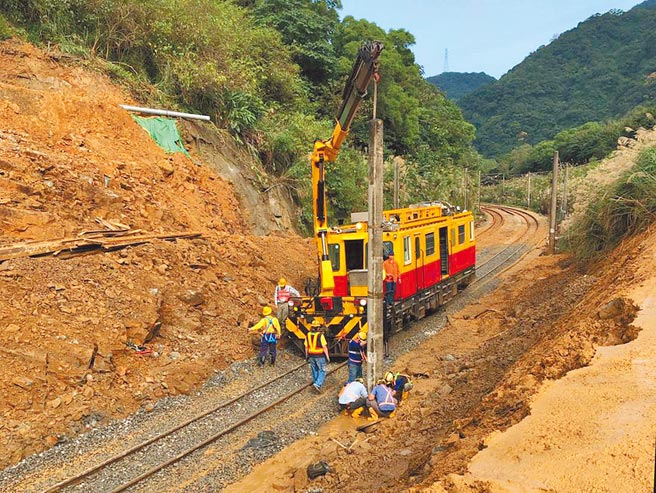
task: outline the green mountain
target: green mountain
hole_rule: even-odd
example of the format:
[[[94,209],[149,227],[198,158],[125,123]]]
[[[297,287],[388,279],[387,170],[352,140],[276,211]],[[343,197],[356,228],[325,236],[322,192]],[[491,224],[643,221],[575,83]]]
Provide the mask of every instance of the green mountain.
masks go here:
[[[440,74],[426,79],[444,92],[450,100],[457,101],[468,94],[496,80],[495,78],[483,72],[475,73],[444,72]]]
[[[605,14],[593,16],[559,37],[547,46],[541,47],[500,79],[462,98],[459,102],[464,114],[477,128],[476,146],[484,156],[498,156],[523,143],[533,144],[551,138],[561,130],[592,121],[600,121],[621,115],[637,105],[652,101],[656,96],[656,0],[648,0],[628,11],[613,10]]]

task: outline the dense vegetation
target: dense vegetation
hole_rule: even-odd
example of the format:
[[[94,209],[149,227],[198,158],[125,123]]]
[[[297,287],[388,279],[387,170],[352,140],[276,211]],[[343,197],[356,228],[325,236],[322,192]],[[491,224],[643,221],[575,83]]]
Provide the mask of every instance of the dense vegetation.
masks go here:
[[[656,123],[656,101],[648,105],[638,106],[620,118],[600,122],[589,122],[577,127],[564,130],[556,134],[553,139],[543,141],[533,146],[529,144],[522,144],[497,160],[496,171],[509,175],[515,175],[530,172],[538,172],[551,170],[554,152],[558,150],[561,161],[573,165],[580,165],[603,159],[616,149],[618,141],[624,138],[632,138],[637,128],[653,128]]]
[[[457,101],[468,94],[496,80],[495,78],[483,72],[475,73],[444,72],[438,75],[426,78],[426,80],[445,92],[448,98],[452,100]]]
[[[403,29],[384,31],[373,23],[348,17],[339,21],[340,0],[4,0],[0,1],[0,36],[10,30],[36,43],[58,43],[61,49],[101,67],[119,81],[126,84],[142,102],[211,115],[213,122],[254,151],[273,180],[290,188],[303,205],[307,220],[310,170],[306,159],[316,138],[328,138],[332,132],[334,110],[339,106],[342,89],[362,41],[376,39],[386,45],[381,57],[378,116],[384,120],[387,154],[403,155],[407,163],[402,184],[404,203],[442,198],[449,193],[465,167],[474,169],[479,160],[471,145],[475,128],[464,120],[459,108],[423,78],[410,48],[416,40]],[[366,204],[366,164],[362,153],[368,141],[367,121],[371,116],[371,97],[363,104],[344,149],[329,172],[328,191],[333,218],[345,217],[353,209],[362,209]]]
[[[465,116],[477,126],[476,146],[483,155],[498,157],[523,144],[535,144],[554,137],[559,131],[582,125],[591,121],[601,121],[621,115],[638,105],[652,103],[656,95],[656,0],[648,0],[627,12],[613,11],[592,17],[532,54],[498,81],[489,84],[461,99],[459,103]]]

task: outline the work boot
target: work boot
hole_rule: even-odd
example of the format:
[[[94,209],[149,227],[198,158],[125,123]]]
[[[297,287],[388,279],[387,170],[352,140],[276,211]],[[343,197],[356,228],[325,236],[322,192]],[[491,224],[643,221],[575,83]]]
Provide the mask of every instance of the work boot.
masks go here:
[[[378,419],[378,415],[374,409],[373,408],[369,408],[369,416],[368,420],[370,421],[374,421]]]
[[[352,412],[351,417],[354,418],[359,418],[362,413],[364,409],[364,407],[360,407],[358,408]]]
[[[275,366],[275,364],[276,358],[273,358],[272,356],[271,361],[271,366]]]
[[[263,366],[265,362],[265,358],[263,357],[259,358],[258,359],[258,366],[261,367]]]

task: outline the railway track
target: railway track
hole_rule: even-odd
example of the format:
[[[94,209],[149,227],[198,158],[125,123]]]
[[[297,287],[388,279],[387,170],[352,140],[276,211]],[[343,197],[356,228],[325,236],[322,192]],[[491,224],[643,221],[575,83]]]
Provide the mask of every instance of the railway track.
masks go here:
[[[213,406],[149,437],[138,439],[136,444],[129,446],[131,439],[126,439],[123,448],[114,451],[106,458],[107,450],[97,450],[93,457],[95,461],[91,466],[82,461],[77,464],[65,463],[57,470],[48,469],[44,474],[25,478],[31,487],[24,489],[17,483],[11,491],[38,491],[49,493],[74,491],[117,492],[127,491],[167,467],[173,465],[212,443],[222,440],[232,442],[231,435],[238,434],[240,428],[308,389],[312,383],[308,378],[307,364],[303,362],[226,401]],[[333,374],[345,366],[345,362],[331,367],[326,374]],[[255,409],[244,414],[243,409]]]
[[[113,436],[103,444],[56,464],[48,464],[25,475],[17,482],[0,482],[0,490],[19,492],[80,492],[165,491],[215,491],[223,486],[214,480],[206,490],[201,486],[212,471],[227,464],[239,463],[250,440],[270,433],[284,420],[290,421],[290,426],[298,428],[298,419],[319,406],[324,397],[308,389],[311,385],[306,364],[290,359],[288,367],[272,377],[239,392],[226,388],[223,396],[219,395],[201,409],[195,409],[174,418],[164,417],[159,423],[138,431],[126,431],[123,436]],[[484,232],[508,226],[508,217],[525,224],[506,237],[508,245],[481,258],[474,283],[481,284],[513,265],[543,238],[535,238],[539,220],[532,214],[515,208],[485,205],[485,211],[491,218],[491,224]],[[340,384],[337,375],[326,383],[326,393],[332,396]],[[345,363],[330,365],[329,374],[338,375]],[[203,464],[209,449],[212,456],[211,464]],[[518,239],[530,240],[518,245]],[[259,370],[263,376],[269,372]]]
[[[470,285],[482,284],[493,275],[497,275],[516,264],[524,256],[541,242],[543,238],[538,235],[539,227],[539,222],[536,214],[518,208],[507,206],[497,206],[485,205],[480,208],[492,218],[493,223],[498,227],[505,223],[504,214],[520,218],[524,226],[521,230],[515,231],[513,235],[507,239],[507,245],[477,262],[476,278]],[[518,241],[523,238],[526,242]]]

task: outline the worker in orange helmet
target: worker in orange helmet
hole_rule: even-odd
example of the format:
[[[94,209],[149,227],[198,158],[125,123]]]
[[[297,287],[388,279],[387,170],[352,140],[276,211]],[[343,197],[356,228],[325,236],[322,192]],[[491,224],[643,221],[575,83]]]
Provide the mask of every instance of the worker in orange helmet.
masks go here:
[[[285,327],[285,322],[288,316],[289,310],[289,300],[293,297],[300,297],[298,290],[288,284],[286,278],[280,278],[274,290],[274,303],[277,309],[277,317],[282,327]]]
[[[247,330],[253,332],[261,331],[261,339],[260,350],[258,358],[258,365],[263,366],[266,360],[267,351],[270,355],[270,360],[272,367],[275,363],[277,354],[277,343],[281,335],[281,329],[278,319],[272,315],[272,310],[269,306],[265,306],[262,310],[262,319],[255,325]]]

